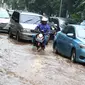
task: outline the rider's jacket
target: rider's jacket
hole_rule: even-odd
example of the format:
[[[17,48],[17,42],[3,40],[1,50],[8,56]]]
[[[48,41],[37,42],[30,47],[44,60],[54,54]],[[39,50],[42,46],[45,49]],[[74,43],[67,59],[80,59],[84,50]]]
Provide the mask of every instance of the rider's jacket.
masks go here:
[[[39,29],[39,31],[42,31],[42,29],[44,33],[49,33],[50,31],[50,26],[48,24],[44,25],[41,23],[35,28],[35,30]]]

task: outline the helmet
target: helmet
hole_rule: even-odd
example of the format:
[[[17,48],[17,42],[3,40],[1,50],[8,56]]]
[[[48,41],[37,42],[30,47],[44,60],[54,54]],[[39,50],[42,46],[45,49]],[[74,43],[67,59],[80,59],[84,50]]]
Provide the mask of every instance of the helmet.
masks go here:
[[[47,21],[49,20],[45,17],[42,17],[41,21]]]

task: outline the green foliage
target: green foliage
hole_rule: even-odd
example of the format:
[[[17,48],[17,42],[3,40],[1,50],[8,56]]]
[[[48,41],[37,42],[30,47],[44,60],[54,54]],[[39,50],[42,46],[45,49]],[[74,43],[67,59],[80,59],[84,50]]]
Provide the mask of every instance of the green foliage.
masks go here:
[[[59,15],[60,3],[61,0],[5,0],[3,1],[8,4],[9,7],[12,7],[12,9],[17,9],[21,10],[28,9],[26,10],[31,11],[39,13],[43,13],[43,12],[47,14],[48,15],[54,15],[58,16]],[[78,20],[81,19],[82,15],[81,17],[81,13],[85,14],[84,11],[85,13],[85,1],[83,0],[62,0],[63,1],[62,6],[62,11],[61,9],[62,13],[61,11],[62,14],[60,14],[64,17],[66,17],[67,11],[69,15],[69,16]]]
[[[75,19],[78,23],[79,22],[81,21],[81,14],[79,13],[75,14],[71,14],[71,18]]]
[[[59,10],[59,6],[60,0],[35,0],[35,2],[30,4],[29,3],[29,8],[32,12],[33,11],[41,13],[45,12],[47,15],[56,14],[58,14]]]

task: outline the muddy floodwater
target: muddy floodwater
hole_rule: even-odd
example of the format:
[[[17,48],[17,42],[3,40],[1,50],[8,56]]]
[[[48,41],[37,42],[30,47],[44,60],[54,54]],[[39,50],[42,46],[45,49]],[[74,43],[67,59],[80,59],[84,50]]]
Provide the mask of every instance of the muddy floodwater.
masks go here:
[[[37,52],[35,47],[32,46],[32,43],[28,42],[29,41],[24,41],[18,42],[14,39],[10,39],[7,34],[0,34],[0,85],[85,85],[85,66],[77,63],[77,64],[72,63],[69,59],[66,58],[59,55],[53,53],[52,50],[52,42],[49,43],[46,48],[45,51]]]

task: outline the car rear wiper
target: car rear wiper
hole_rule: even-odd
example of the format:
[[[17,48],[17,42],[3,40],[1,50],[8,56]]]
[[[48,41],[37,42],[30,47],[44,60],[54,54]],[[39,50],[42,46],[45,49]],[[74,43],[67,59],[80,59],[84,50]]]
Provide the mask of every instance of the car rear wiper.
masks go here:
[[[23,22],[24,23],[25,23],[33,20],[34,19],[30,19]]]
[[[4,17],[5,19],[9,19],[9,17]]]

